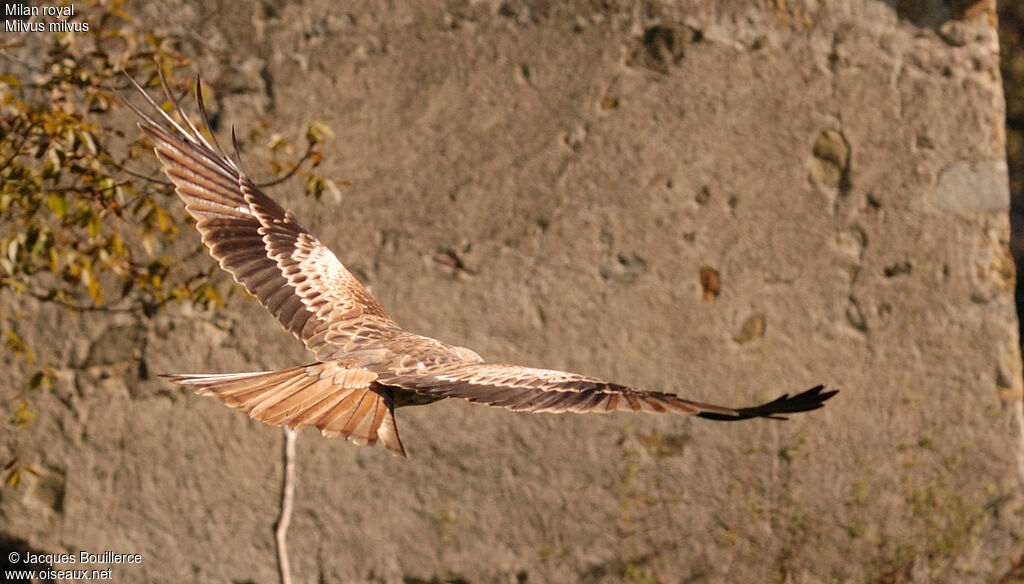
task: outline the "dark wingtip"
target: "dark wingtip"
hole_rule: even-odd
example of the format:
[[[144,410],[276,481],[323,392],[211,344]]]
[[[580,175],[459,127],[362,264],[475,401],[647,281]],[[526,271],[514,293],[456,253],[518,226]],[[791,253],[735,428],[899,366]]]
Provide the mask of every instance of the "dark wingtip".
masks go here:
[[[755,407],[737,409],[737,416],[713,412],[702,412],[696,415],[704,418],[719,421],[734,421],[755,418],[764,418],[782,420],[786,420],[785,414],[789,414],[815,410],[824,406],[824,402],[836,395],[840,390],[826,390],[824,385],[819,385],[791,397],[786,394],[770,402]]]

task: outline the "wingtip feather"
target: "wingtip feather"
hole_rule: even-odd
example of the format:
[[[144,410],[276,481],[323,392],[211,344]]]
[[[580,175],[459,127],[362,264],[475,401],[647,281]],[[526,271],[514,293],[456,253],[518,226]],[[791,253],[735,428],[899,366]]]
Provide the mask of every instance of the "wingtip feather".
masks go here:
[[[779,420],[788,420],[787,414],[791,414],[812,411],[823,407],[825,402],[839,393],[839,389],[831,390],[826,390],[824,385],[818,385],[793,396],[785,394],[769,402],[753,407],[736,409],[736,416],[717,412],[700,412],[696,416],[717,421],[735,421],[754,418],[763,418]]]

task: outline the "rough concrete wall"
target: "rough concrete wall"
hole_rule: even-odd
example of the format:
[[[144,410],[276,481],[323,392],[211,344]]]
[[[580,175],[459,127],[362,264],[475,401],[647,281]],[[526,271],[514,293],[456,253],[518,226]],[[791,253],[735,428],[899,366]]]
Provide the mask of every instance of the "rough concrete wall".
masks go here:
[[[296,506],[289,543],[296,582],[771,582],[993,581],[1012,569],[1021,528],[1021,379],[1007,240],[1007,192],[995,29],[985,13],[958,19],[937,5],[856,1],[804,8],[739,2],[630,5],[462,2],[351,6],[317,0],[278,7],[244,2],[140,6],[136,19],[166,22],[214,85],[238,89],[216,100],[223,119],[245,128],[262,116],[287,135],[311,118],[324,119],[338,135],[326,145],[328,174],[350,181],[339,199],[315,203],[285,189],[273,190],[364,279],[397,320],[411,330],[476,349],[489,360],[564,369],[740,406],[823,382],[843,390],[825,409],[784,422],[721,424],[681,417],[520,415],[454,401],[398,412],[409,460],[305,432],[299,437]],[[141,567],[115,567],[116,581],[275,581],[272,529],[279,508],[281,432],[138,372],[244,371],[288,366],[311,359],[257,304],[238,295],[216,316],[181,308],[157,319],[55,315],[38,306],[39,338],[67,363],[55,393],[36,398],[38,421],[7,444],[42,472],[25,487],[0,492],[3,533],[41,551],[109,550],[143,554]],[[709,268],[718,274],[717,294],[701,283]]]

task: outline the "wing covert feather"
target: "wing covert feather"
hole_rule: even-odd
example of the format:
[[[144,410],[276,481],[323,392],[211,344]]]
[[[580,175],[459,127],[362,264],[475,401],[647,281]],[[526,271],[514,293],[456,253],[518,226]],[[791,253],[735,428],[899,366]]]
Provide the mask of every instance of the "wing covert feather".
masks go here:
[[[540,412],[605,412],[625,410],[659,413],[673,412],[693,414],[710,419],[725,421],[762,417],[782,419],[787,414],[817,409],[837,392],[818,386],[793,396],[784,395],[771,402],[747,408],[731,408],[684,399],[673,394],[634,388],[568,372],[486,363],[450,362],[406,371],[378,372],[378,383],[403,388],[433,397],[452,397],[517,411]]]
[[[286,328],[318,355],[338,352],[331,342],[344,341],[351,337],[372,341],[380,336],[345,328],[371,322],[371,330],[384,334],[399,328],[378,303],[327,247],[297,221],[295,217],[256,187],[234,161],[207,140],[179,108],[177,113],[185,120],[186,128],[157,107],[164,120],[160,122],[129,104],[142,118],[138,125],[151,141],[163,169],[175,186],[211,255]],[[210,132],[200,91],[196,90],[203,124]],[[140,87],[147,100],[156,105]]]

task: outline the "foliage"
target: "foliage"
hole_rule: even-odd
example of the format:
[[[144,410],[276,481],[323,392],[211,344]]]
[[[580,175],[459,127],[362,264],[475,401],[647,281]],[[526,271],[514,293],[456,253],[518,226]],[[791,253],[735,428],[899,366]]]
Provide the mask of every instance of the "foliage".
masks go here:
[[[137,173],[138,169],[154,169],[151,151],[141,138],[131,142],[124,123],[133,117],[119,102],[118,94],[131,95],[124,73],[153,86],[160,66],[178,94],[188,91],[189,84],[177,81],[177,74],[190,64],[175,48],[175,40],[136,30],[120,1],[90,1],[88,32],[6,35],[0,46],[0,136],[0,299],[0,333],[8,361],[20,362],[25,374],[24,383],[7,384],[10,392],[1,403],[8,426],[27,425],[33,417],[25,404],[25,389],[50,387],[56,376],[56,363],[44,362],[19,330],[26,325],[13,300],[27,296],[72,311],[122,311],[152,317],[170,302],[190,301],[207,308],[221,306],[225,278],[212,279],[217,266],[209,261],[202,270],[166,253],[179,231],[189,229],[180,204],[166,181]],[[306,149],[296,162],[277,158],[291,151],[291,143],[279,137],[271,138],[268,166],[277,183],[292,177],[304,179],[307,192],[315,196],[336,189],[335,183],[311,171],[322,161],[317,147],[331,131],[315,121],[306,132]]]

